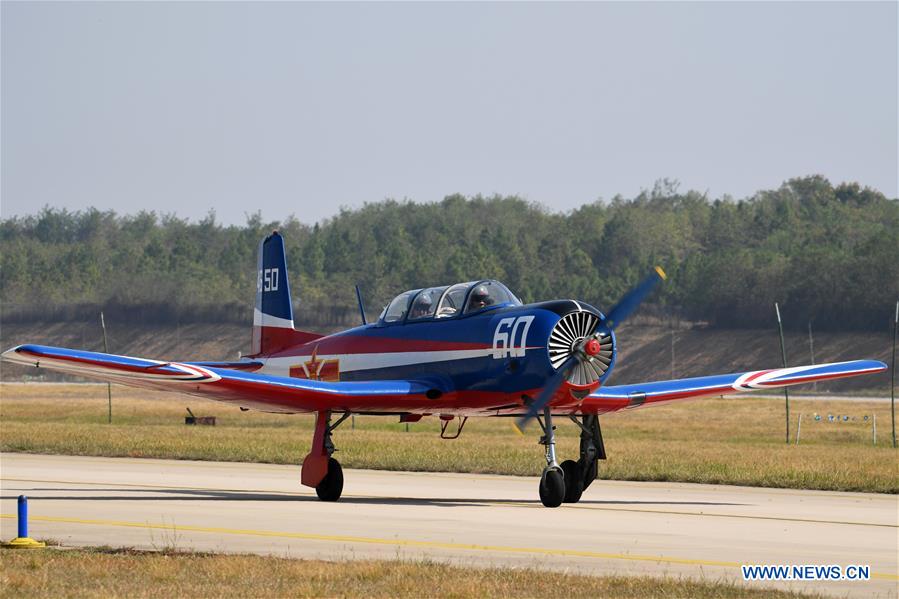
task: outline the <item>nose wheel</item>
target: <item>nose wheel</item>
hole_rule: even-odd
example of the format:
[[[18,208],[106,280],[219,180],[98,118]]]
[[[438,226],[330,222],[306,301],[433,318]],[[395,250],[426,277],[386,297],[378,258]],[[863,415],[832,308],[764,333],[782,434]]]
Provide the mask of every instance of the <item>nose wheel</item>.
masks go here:
[[[565,498],[566,494],[565,478],[563,470],[556,461],[555,442],[555,428],[552,422],[552,416],[550,407],[546,406],[543,411],[543,419],[538,419],[544,433],[539,442],[545,446],[545,457],[547,465],[542,473],[539,486],[539,495],[543,506],[552,508],[559,507]]]
[[[561,464],[561,468],[564,475],[564,483],[565,489],[563,502],[568,503],[578,503],[584,490],[584,474],[578,463],[573,460],[566,460]]]
[[[541,477],[539,487],[539,494],[542,504],[546,507],[559,507],[566,497],[566,486],[563,474],[560,469],[546,468]]]
[[[566,460],[560,465],[556,462],[555,441],[555,428],[552,423],[552,415],[548,406],[543,409],[543,418],[536,417],[544,433],[539,442],[545,446],[546,466],[541,476],[539,486],[539,494],[542,504],[547,507],[558,507],[563,503],[577,503],[588,486],[598,477],[598,461],[606,458],[598,417],[594,415],[583,415],[579,421],[577,416],[571,415],[571,420],[581,429],[580,460]]]

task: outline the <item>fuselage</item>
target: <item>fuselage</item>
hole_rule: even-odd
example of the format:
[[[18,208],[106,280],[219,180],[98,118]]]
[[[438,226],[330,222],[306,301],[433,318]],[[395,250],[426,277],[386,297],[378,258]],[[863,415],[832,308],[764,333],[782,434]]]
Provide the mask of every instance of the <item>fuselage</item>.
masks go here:
[[[430,403],[409,406],[409,412],[426,413],[448,411],[452,413],[517,410],[542,387],[555,370],[550,357],[550,337],[562,318],[569,314],[565,324],[602,317],[597,308],[572,300],[558,300],[533,304],[491,306],[478,312],[446,318],[386,323],[382,320],[330,335],[256,359],[264,363],[261,372],[274,375],[328,381],[415,380],[428,384]],[[579,380],[568,382],[558,391],[556,404],[569,400],[574,404],[602,384],[611,372],[615,351],[612,335],[611,362],[604,374],[595,381]]]

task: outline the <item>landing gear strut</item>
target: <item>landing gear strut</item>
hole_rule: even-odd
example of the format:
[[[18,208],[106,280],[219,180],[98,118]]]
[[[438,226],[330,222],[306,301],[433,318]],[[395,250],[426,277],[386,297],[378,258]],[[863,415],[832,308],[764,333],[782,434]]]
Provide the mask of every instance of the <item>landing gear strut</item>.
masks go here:
[[[539,442],[545,446],[545,457],[547,465],[544,469],[540,479],[539,492],[541,501],[545,507],[559,507],[566,496],[566,488],[563,470],[556,461],[555,442],[555,429],[552,423],[551,408],[547,405],[544,409],[544,416],[542,421],[538,418],[544,433]]]
[[[315,488],[319,498],[324,501],[337,501],[342,493],[343,485],[343,477],[342,468],[339,462],[331,456],[336,450],[331,438],[331,433],[345,420],[351,415],[346,411],[333,425],[330,423],[331,411],[317,411],[312,445],[310,452],[305,458],[302,466],[301,481],[303,485]]]

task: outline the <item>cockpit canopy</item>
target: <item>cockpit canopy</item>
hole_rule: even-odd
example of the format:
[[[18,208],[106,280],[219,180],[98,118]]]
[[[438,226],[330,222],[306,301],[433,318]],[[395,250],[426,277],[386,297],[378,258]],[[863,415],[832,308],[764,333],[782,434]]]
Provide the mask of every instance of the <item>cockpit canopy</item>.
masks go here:
[[[483,280],[456,284],[452,285],[407,291],[395,297],[381,314],[380,320],[384,323],[410,322],[428,319],[443,319],[476,312],[501,305],[521,305],[521,301],[503,284],[494,280]]]

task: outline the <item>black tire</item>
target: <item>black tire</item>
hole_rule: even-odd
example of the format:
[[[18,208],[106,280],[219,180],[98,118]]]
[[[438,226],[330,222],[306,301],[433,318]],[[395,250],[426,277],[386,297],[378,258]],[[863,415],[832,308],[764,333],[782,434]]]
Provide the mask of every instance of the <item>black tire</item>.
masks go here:
[[[329,458],[328,467],[328,473],[316,487],[316,492],[320,500],[333,502],[338,500],[341,496],[344,480],[341,466],[337,460],[333,458]]]
[[[578,463],[572,460],[566,460],[560,465],[564,475],[565,491],[563,502],[568,503],[577,503],[580,499],[584,490],[583,479],[583,474]]]
[[[565,484],[562,472],[558,469],[553,468],[545,470],[541,477],[539,488],[539,493],[541,501],[545,507],[554,508],[560,506],[565,496]]]

